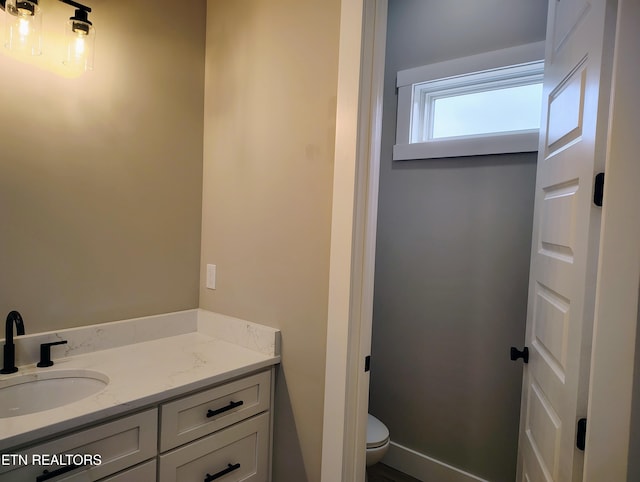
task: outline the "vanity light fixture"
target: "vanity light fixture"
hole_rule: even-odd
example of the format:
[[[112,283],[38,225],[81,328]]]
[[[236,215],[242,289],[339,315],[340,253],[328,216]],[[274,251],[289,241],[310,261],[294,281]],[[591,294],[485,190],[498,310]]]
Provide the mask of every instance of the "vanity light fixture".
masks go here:
[[[36,56],[41,54],[42,32],[42,15],[38,0],[0,0],[0,6],[6,11],[5,40],[5,47],[12,51],[17,53],[28,54]]]
[[[4,46],[14,52],[36,56],[42,54],[42,13],[38,0],[0,0],[0,7],[5,11],[6,22]],[[65,30],[66,53],[63,62],[67,66],[84,71],[93,69],[93,56],[95,40],[95,30],[92,23],[88,18],[91,8],[71,0],[58,0],[75,8],[75,13],[67,22]]]

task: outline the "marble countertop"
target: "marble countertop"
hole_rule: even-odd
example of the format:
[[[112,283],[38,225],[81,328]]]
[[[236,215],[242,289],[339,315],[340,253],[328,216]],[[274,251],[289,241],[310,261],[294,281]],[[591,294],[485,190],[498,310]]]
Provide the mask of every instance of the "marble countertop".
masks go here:
[[[53,353],[54,367],[38,368],[33,364],[22,366],[17,374],[1,376],[0,386],[10,383],[13,378],[29,374],[48,374],[55,371],[82,370],[96,371],[108,377],[109,383],[100,392],[83,399],[61,407],[35,413],[0,419],[0,449],[4,452],[11,448],[26,445],[37,440],[144,407],[279,363],[279,331],[200,310],[187,312],[187,316],[196,320],[184,333],[171,333],[164,337],[117,346],[105,349],[96,344],[97,351],[87,351],[85,342],[82,353],[61,358]],[[66,355],[79,351],[71,341]],[[72,338],[71,333],[56,333],[56,338]],[[103,334],[110,327],[106,325],[98,325]],[[145,317],[144,323],[154,327],[153,321]],[[113,326],[122,330],[121,321]]]

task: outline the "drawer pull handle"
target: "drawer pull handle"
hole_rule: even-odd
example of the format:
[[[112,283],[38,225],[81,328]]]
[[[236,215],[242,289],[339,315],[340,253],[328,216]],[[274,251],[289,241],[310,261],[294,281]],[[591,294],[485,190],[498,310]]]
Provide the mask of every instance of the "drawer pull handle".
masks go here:
[[[42,474],[36,477],[36,482],[43,482],[81,467],[84,465],[69,464],[71,465],[64,466],[60,468],[50,472],[51,471],[45,469]]]
[[[238,463],[234,465],[229,463],[227,468],[215,474],[211,475],[207,473],[204,482],[210,482],[224,476],[225,475],[240,468],[241,467],[240,463]]]
[[[225,412],[233,409],[242,405],[243,405],[243,401],[233,402],[232,400],[227,406],[214,410],[208,410],[206,415],[208,419],[209,418]]]

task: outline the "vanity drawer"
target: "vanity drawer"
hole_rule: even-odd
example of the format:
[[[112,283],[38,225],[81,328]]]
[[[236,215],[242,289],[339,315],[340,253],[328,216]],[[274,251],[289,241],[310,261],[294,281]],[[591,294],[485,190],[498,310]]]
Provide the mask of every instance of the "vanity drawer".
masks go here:
[[[243,420],[268,409],[270,402],[271,371],[266,371],[215,388],[161,405],[161,422],[160,451],[164,452]]]
[[[96,481],[155,456],[157,448],[157,410],[153,409],[68,435],[46,443],[30,447],[17,453],[25,458],[29,465],[20,465],[12,467],[0,467],[0,482],[33,482],[38,480],[65,481]],[[37,463],[42,460],[42,456],[51,456],[60,454],[70,456],[75,455],[100,456],[100,462],[98,466],[96,458],[85,467],[71,468],[71,464],[43,466]],[[65,467],[71,470],[60,473]],[[53,476],[56,471],[61,475]],[[48,474],[43,473],[47,470]]]
[[[264,413],[255,417],[160,456],[158,482],[198,482],[219,480],[226,482],[268,482],[269,423],[269,413]]]
[[[102,482],[152,482],[156,480],[156,475],[157,463],[155,459],[148,462],[106,478],[99,481]]]

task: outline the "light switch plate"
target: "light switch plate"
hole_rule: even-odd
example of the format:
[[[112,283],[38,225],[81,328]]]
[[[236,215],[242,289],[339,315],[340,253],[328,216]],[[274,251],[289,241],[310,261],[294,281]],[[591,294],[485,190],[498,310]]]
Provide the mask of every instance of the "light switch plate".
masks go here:
[[[216,265],[212,264],[207,264],[206,279],[206,288],[211,289],[215,289],[216,287]]]

